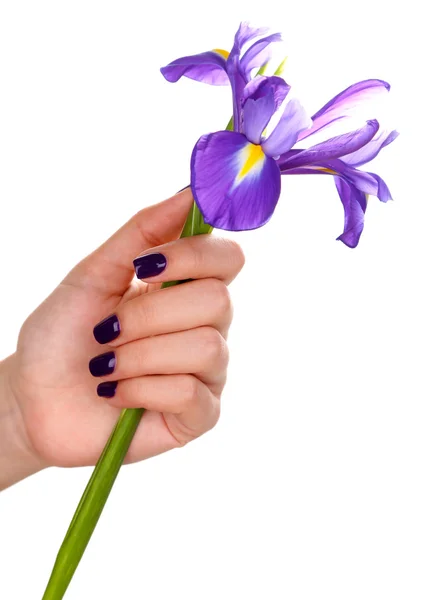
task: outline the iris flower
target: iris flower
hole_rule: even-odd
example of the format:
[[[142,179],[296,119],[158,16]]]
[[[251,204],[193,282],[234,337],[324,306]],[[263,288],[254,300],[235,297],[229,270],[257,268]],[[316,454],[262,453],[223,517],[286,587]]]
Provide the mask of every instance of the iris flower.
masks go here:
[[[243,22],[236,33],[232,51],[216,50],[177,59],[160,70],[169,82],[177,82],[182,76],[214,85],[231,85],[233,100],[233,131],[220,131],[201,136],[194,148],[191,160],[191,186],[194,198],[206,223],[218,228],[235,231],[252,229],[263,226],[273,214],[281,193],[281,174],[316,174],[333,176],[344,210],[344,231],[338,238],[351,248],[357,246],[363,227],[368,196],[373,195],[383,202],[391,199],[390,190],[379,175],[357,169],[372,159],[398,136],[397,131],[381,130],[377,119],[369,120],[360,128],[309,146],[312,135],[324,133],[351,114],[351,108],[375,96],[386,94],[390,88],[389,84],[379,79],[371,79],[354,84],[336,96],[310,118],[298,99],[292,97],[290,86],[279,76],[252,75],[256,68],[261,74],[270,58],[270,44],[281,39],[280,34],[267,35],[267,29],[253,29]]]

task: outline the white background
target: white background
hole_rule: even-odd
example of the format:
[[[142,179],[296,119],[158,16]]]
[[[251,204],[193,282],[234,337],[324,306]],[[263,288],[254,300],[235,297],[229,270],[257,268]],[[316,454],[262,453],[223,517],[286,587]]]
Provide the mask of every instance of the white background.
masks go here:
[[[201,134],[223,128],[230,114],[230,91],[185,81],[171,86],[160,76],[159,67],[179,56],[218,47],[229,49],[240,19],[282,31],[286,44],[278,51],[291,57],[286,77],[294,83],[311,112],[353,82],[370,77],[384,78],[392,83],[391,113],[402,136],[371,167],[386,178],[396,201],[385,206],[371,199],[360,246],[352,251],[335,240],[343,225],[342,207],[330,177],[285,177],[280,204],[271,223],[262,230],[237,235],[247,255],[247,265],[232,289],[236,312],[231,338],[232,362],[221,419],[216,429],[187,448],[123,469],[66,599],[194,600],[259,598],[292,600],[419,599],[423,598],[423,467],[421,233],[423,210],[417,149],[421,99],[417,95],[417,19],[410,2],[278,2],[274,1],[154,2],[27,2],[3,0],[0,4],[0,167],[1,357],[13,352],[21,322],[77,262],[142,207],[169,196],[188,182],[190,149]],[[0,599],[40,599],[61,541],[91,469],[49,469],[5,491],[0,496]]]

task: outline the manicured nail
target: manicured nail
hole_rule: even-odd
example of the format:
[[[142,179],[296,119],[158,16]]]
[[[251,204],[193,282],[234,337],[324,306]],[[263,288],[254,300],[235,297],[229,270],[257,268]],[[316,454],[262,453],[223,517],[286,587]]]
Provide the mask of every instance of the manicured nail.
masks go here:
[[[136,258],[133,262],[137,278],[142,279],[151,277],[159,275],[163,272],[167,265],[167,259],[163,254],[159,253],[153,253],[145,255]]]
[[[112,381],[110,382],[103,382],[98,385],[97,389],[97,393],[99,397],[111,398],[115,396],[115,394],[118,382],[116,381]]]
[[[89,369],[92,375],[96,377],[100,377],[104,376],[109,375],[114,371],[116,364],[116,358],[114,352],[109,352],[102,354],[95,357],[89,362]]]
[[[97,342],[101,344],[105,344],[110,342],[118,337],[121,331],[119,322],[118,318],[115,314],[106,318],[97,324],[94,328],[93,333],[95,338]]]

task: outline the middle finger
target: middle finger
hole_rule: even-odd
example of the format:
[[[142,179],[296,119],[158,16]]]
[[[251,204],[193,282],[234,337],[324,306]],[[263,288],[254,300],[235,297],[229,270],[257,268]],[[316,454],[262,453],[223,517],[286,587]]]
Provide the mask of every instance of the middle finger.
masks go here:
[[[162,334],[192,329],[203,326],[211,326],[215,328],[225,337],[232,318],[232,308],[230,296],[226,285],[218,279],[209,278],[192,281],[181,285],[151,292],[133,299],[119,306],[115,314],[107,318],[95,328],[94,335],[99,343],[107,343],[114,347],[120,346],[134,340]],[[106,339],[97,333],[101,327],[110,328],[110,321],[114,321],[114,325],[119,332],[118,336],[113,340]]]

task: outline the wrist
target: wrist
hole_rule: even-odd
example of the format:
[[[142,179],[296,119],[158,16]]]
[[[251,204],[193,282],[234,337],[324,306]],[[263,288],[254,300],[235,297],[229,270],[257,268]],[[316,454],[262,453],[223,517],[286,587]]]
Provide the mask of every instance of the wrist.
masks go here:
[[[13,367],[14,355],[0,362],[0,490],[5,488],[41,470],[43,466],[40,461],[31,450],[26,431],[25,425],[19,405],[10,385],[11,371]]]

